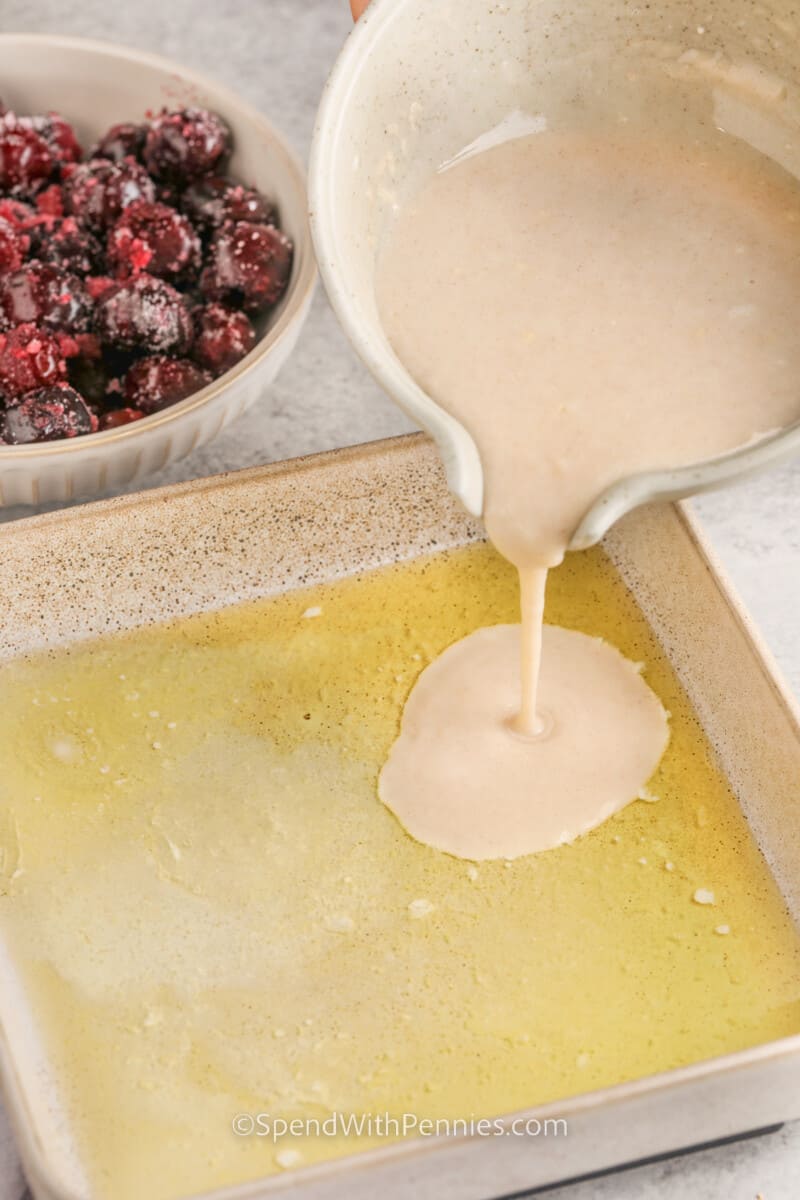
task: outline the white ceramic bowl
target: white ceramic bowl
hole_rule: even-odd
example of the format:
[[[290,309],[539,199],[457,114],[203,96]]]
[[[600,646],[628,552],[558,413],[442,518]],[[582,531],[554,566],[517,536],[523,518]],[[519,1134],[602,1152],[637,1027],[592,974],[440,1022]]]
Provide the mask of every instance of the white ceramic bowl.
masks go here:
[[[317,274],[308,226],[304,172],[291,150],[265,117],[223,87],[165,59],[110,44],[52,35],[0,35],[0,76],[4,103],[23,114],[56,109],[74,124],[85,148],[112,123],[142,118],[146,111],[192,103],[219,112],[232,128],[235,146],[229,170],[233,175],[265,192],[278,204],[282,225],[296,246],[289,290],[269,316],[255,347],[241,362],[206,388],[159,413],[123,427],[83,437],[29,446],[0,447],[0,503],[4,505],[62,501],[125,485],[176,460],[212,438],[263,394],[294,348],[311,301]]]
[[[800,42],[788,21],[785,0],[766,0],[756,7],[741,0],[717,0],[712,17],[690,0],[669,0],[646,6],[623,0],[592,0],[571,4],[552,0],[374,0],[351,35],[327,85],[318,116],[309,175],[312,230],[320,269],[333,307],[359,355],[395,401],[437,440],[451,488],[476,516],[482,509],[483,479],[478,451],[468,432],[419,388],[391,350],[378,317],[374,287],[376,256],[384,228],[404,196],[448,160],[512,116],[544,114],[561,92],[560,61],[578,56],[587,64],[596,52],[614,53],[637,43],[678,55],[687,49],[724,60],[756,70],[742,73],[742,79],[778,79],[788,108],[800,113]],[[574,534],[571,549],[595,543],[624,512],[649,500],[674,498],[717,487],[800,450],[800,424],[732,454],[677,470],[650,472],[622,480],[597,501]]]

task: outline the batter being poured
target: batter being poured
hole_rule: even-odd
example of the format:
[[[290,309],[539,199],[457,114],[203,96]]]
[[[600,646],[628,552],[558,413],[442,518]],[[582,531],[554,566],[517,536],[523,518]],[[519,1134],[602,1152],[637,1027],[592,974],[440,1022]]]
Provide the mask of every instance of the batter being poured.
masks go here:
[[[796,317],[800,283],[800,187],[792,176],[742,142],[720,136],[649,139],[634,131],[599,136],[547,131],[507,142],[444,169],[401,211],[385,247],[377,295],[384,325],[397,355],[428,394],[463,423],[477,443],[485,475],[484,519],[489,537],[521,573],[522,625],[484,629],[452,647],[423,673],[405,708],[402,731],[381,776],[380,795],[415,838],[471,859],[514,857],[570,841],[637,797],[655,769],[668,740],[667,716],[633,664],[595,638],[542,625],[547,568],[560,562],[578,522],[607,486],[637,471],[683,465],[722,453],[800,417],[800,347]]]

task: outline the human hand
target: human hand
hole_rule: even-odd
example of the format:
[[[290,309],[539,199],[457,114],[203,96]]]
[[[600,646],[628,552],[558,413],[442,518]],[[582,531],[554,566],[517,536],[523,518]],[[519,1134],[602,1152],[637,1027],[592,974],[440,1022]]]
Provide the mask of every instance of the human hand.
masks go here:
[[[368,6],[369,0],[351,0],[351,8],[355,21],[359,18]]]

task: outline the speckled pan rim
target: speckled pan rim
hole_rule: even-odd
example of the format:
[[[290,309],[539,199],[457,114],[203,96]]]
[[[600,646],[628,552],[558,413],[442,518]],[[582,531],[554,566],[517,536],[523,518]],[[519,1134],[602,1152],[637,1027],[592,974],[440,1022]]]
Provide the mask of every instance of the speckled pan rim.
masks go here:
[[[300,267],[287,292],[283,309],[275,323],[240,362],[204,388],[174,405],[123,427],[48,443],[14,446],[0,446],[0,468],[41,458],[45,460],[79,450],[104,447],[116,442],[137,437],[150,430],[169,424],[216,398],[234,381],[245,377],[285,338],[304,311],[314,292],[318,278],[309,225],[305,218],[302,246],[295,246],[296,258],[301,260]],[[291,170],[300,193],[306,195],[306,173],[299,158],[266,116],[222,83],[163,56],[99,39],[28,33],[0,34],[0,47],[17,45],[59,47],[82,50],[139,63],[168,72],[187,84],[218,95],[279,147]]]

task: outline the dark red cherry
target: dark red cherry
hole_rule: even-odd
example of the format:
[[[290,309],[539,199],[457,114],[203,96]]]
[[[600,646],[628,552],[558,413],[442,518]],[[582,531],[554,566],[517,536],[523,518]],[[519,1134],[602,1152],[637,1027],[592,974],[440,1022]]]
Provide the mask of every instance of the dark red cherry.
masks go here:
[[[126,123],[120,123],[110,127],[91,151],[90,158],[105,158],[118,163],[129,156],[140,160],[147,132],[147,126],[142,124]]]
[[[93,303],[80,278],[57,266],[33,260],[17,270],[0,277],[0,320],[6,329],[29,322],[53,331],[63,331],[72,334],[88,332],[91,324]]]
[[[60,267],[85,277],[93,272],[103,257],[100,242],[89,230],[80,225],[75,217],[67,216],[47,223],[38,233],[37,256],[43,261]]]
[[[200,289],[208,299],[220,301],[252,311],[258,311],[278,301],[286,289],[292,268],[293,249],[291,241],[281,232],[272,226],[259,225],[251,222],[239,222],[222,227],[212,242],[207,266],[201,275]]]
[[[37,217],[36,209],[31,205],[18,199],[8,197],[0,198],[0,217],[6,220],[19,231],[27,231],[31,223],[36,221]]]
[[[228,370],[245,356],[256,343],[256,332],[245,312],[231,310],[218,303],[210,303],[195,312],[195,325],[197,332],[192,352],[197,362],[217,376]]]
[[[0,333],[0,392],[9,397],[18,397],[36,388],[65,380],[67,367],[58,339],[54,336],[29,323],[20,325],[6,333]]]
[[[4,440],[12,445],[35,443],[75,437],[95,432],[98,427],[97,419],[78,392],[66,382],[43,387],[28,393],[16,403],[8,406],[3,415],[2,427]]]
[[[148,169],[155,178],[185,182],[211,172],[229,153],[231,142],[230,130],[219,116],[204,109],[188,107],[173,111],[164,110],[151,120],[145,143],[143,158]]]
[[[12,112],[7,112],[0,119],[0,187],[6,191],[19,190],[26,192],[52,175],[55,165],[55,158],[45,139],[31,127],[24,125]]]
[[[191,316],[184,297],[162,279],[143,273],[102,292],[97,302],[95,320],[96,333],[109,345],[124,349],[145,349],[151,352],[172,352],[179,354],[187,351],[193,338],[193,326]]]
[[[139,201],[125,209],[109,233],[107,251],[109,265],[121,275],[135,274],[144,271],[157,276],[172,278],[193,274],[199,269],[201,252],[199,239],[187,218],[173,208],[157,202]]]
[[[117,163],[100,158],[65,167],[63,187],[66,211],[88,227],[99,231],[113,224],[127,206],[139,200],[152,201],[155,197],[155,186],[144,168],[132,158],[126,158]]]
[[[278,224],[276,208],[269,200],[258,192],[235,183],[228,178],[220,176],[205,176],[189,184],[181,196],[181,207],[197,227],[205,231],[214,231],[227,222],[246,221],[258,224]]]
[[[139,409],[148,414],[153,413],[178,402],[205,387],[211,380],[210,374],[188,359],[173,358],[163,355],[154,355],[139,360],[130,367],[123,381],[123,392],[126,404]]]
[[[72,125],[56,112],[50,112],[43,115],[25,116],[18,118],[20,125],[31,129],[40,135],[50,150],[55,164],[62,165],[79,161],[84,155]]]

